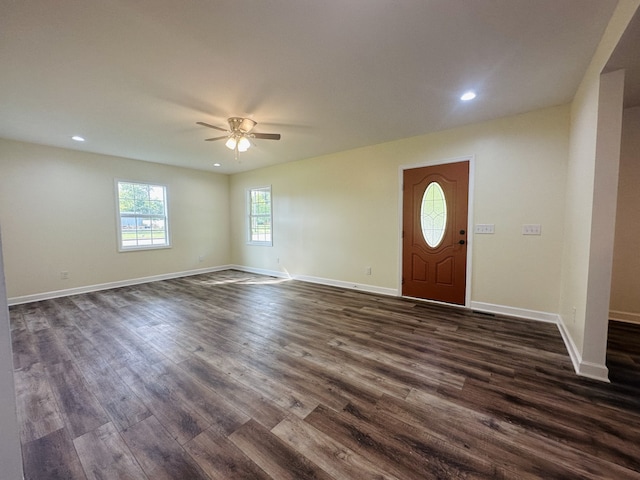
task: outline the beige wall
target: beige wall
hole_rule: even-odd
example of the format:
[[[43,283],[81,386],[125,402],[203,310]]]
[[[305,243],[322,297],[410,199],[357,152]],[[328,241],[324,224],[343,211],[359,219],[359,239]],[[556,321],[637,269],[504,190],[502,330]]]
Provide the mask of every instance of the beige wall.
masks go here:
[[[640,106],[625,110],[623,120],[622,141],[620,165],[614,251],[613,275],[610,308],[612,312],[611,317],[640,321],[640,257],[638,244],[640,237]]]
[[[618,109],[621,113],[622,104],[612,105],[610,101],[619,101],[621,79],[612,77],[603,85],[601,81],[601,72],[629,22],[640,4],[640,0],[621,0],[617,7],[580,85],[571,106],[571,127],[566,194],[566,235],[563,248],[562,277],[560,315],[572,358],[580,374],[601,378],[608,377],[605,364],[606,344],[606,315],[601,319],[598,310],[609,306],[610,278],[610,260],[613,249],[613,240],[603,238],[601,225],[594,218],[611,218],[615,211],[615,199],[603,188],[610,179],[607,162],[614,162],[616,176],[618,159],[609,156],[615,148],[611,132],[600,132],[598,128],[606,124],[605,116],[613,117]],[[596,178],[597,169],[606,176],[603,183]],[[609,157],[598,155],[598,149]]]
[[[293,275],[375,286],[397,290],[399,286],[399,167],[472,155],[475,159],[474,223],[495,223],[495,235],[475,235],[472,239],[473,271],[471,301],[545,312],[558,312],[562,244],[564,191],[568,145],[569,111],[566,105],[503,119],[258,170],[231,176],[231,215],[232,259],[234,263],[255,268],[288,272]],[[246,246],[245,189],[272,184],[274,203],[274,247]],[[542,223],[542,236],[521,236],[522,223]],[[365,275],[366,266],[372,266],[372,276]]]
[[[0,221],[4,234],[4,254],[8,296],[12,298],[223,265],[229,264],[228,205],[228,176],[152,163],[4,140],[0,140]],[[172,249],[118,253],[117,249],[115,179],[161,183],[168,186],[168,204]],[[61,280],[60,271],[69,271],[69,279]]]

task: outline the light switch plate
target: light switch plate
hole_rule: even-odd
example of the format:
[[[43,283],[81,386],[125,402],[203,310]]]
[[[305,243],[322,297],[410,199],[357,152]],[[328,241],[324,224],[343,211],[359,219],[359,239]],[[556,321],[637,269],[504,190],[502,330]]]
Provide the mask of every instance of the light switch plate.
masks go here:
[[[522,226],[522,234],[525,235],[541,235],[541,225],[539,224],[526,224]]]
[[[474,233],[479,234],[494,234],[495,232],[495,225],[493,224],[476,224],[474,229]]]

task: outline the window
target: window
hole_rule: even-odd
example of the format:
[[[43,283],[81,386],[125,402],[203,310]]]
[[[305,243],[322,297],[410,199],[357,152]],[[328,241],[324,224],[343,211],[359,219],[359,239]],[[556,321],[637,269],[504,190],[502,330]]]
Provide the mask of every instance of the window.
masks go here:
[[[156,248],[165,248],[170,246],[168,232],[167,199],[166,186],[131,182],[117,181],[117,194],[119,247],[119,251]]]
[[[444,193],[440,185],[436,182],[433,182],[428,185],[423,196],[421,208],[421,226],[423,235],[429,247],[434,248],[438,246],[444,238],[447,218],[447,207]]]
[[[272,245],[272,212],[271,187],[252,188],[248,190],[247,199],[248,221],[248,243],[258,245]]]

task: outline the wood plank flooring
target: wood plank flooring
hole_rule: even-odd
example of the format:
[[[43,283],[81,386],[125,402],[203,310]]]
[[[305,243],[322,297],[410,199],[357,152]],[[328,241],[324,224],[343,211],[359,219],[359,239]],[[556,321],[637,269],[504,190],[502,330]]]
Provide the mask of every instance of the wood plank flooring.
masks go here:
[[[576,377],[556,325],[487,315],[384,296],[232,271],[226,271],[26,304],[10,308],[17,401],[26,478],[35,480],[68,479],[359,479],[640,479],[640,327],[612,322],[609,349],[611,385]]]

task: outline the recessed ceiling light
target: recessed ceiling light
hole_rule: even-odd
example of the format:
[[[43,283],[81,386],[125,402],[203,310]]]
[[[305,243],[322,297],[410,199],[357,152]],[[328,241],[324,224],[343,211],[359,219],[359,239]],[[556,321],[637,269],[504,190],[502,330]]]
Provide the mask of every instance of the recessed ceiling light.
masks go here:
[[[79,142],[84,142],[85,140],[86,139],[82,137],[77,135],[71,136],[72,140]]]
[[[214,163],[213,166],[215,167],[219,167],[222,165],[219,163]]]
[[[466,92],[459,98],[463,101],[468,101],[473,99],[476,97],[476,93],[472,91],[468,91]]]

